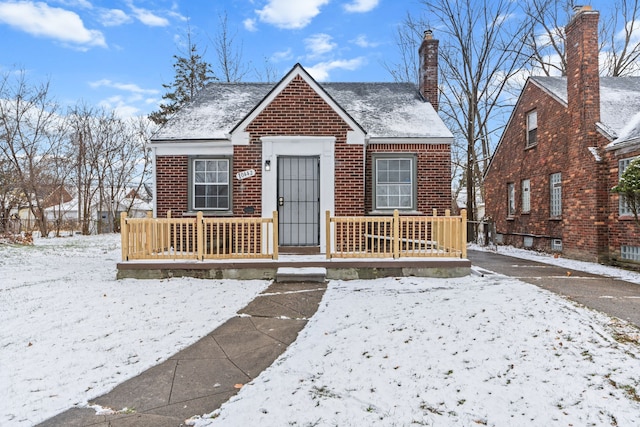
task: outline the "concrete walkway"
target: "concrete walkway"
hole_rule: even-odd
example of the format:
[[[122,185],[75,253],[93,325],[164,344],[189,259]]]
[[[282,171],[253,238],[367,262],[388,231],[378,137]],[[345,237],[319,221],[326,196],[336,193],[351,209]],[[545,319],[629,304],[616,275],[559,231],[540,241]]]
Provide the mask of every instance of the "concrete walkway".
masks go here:
[[[57,426],[72,427],[87,426],[110,427],[176,427],[184,425],[185,418],[214,411],[236,393],[243,384],[249,382],[274,362],[295,339],[310,317],[316,312],[327,284],[314,282],[274,283],[234,317],[195,344],[181,351],[166,361],[119,385],[107,394],[92,400],[91,403],[116,410],[132,409],[115,415],[96,415],[96,410],[89,408],[72,408],[40,424],[49,427]]]
[[[491,252],[469,250],[468,257],[474,267],[509,276],[554,292],[588,307],[630,322],[640,327],[640,285],[621,280],[537,262],[503,255]]]

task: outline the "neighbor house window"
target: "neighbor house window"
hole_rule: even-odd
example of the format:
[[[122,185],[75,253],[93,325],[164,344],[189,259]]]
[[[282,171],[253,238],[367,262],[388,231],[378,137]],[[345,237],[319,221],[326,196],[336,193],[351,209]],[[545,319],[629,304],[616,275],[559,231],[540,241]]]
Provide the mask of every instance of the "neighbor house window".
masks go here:
[[[511,217],[515,215],[515,184],[513,183],[508,183],[507,185],[508,207],[508,216]]]
[[[416,178],[415,164],[416,160],[415,157],[408,155],[399,157],[383,156],[382,155],[374,157],[374,171],[375,177],[374,196],[375,210],[391,210],[395,209],[404,210],[415,210]]]
[[[619,215],[631,215],[633,214],[627,203],[624,201],[623,197],[619,196]],[[619,161],[619,175],[618,180],[620,180],[625,170],[629,165],[635,158],[626,158],[628,159],[623,159]]]
[[[555,173],[550,175],[550,217],[560,217],[562,214],[562,182],[561,173]]]
[[[230,211],[230,160],[227,158],[214,159],[210,158],[194,158],[191,162],[191,206],[193,210]]]
[[[529,213],[531,209],[530,196],[530,180],[528,179],[524,179],[526,180],[522,180],[521,184],[522,198],[522,213]]]
[[[621,246],[621,258],[625,260],[636,261],[640,262],[640,246],[630,246],[625,245]]]
[[[537,110],[533,110],[527,113],[526,120],[526,127],[527,131],[526,136],[526,146],[528,147],[537,144],[537,130],[538,126],[537,121]]]

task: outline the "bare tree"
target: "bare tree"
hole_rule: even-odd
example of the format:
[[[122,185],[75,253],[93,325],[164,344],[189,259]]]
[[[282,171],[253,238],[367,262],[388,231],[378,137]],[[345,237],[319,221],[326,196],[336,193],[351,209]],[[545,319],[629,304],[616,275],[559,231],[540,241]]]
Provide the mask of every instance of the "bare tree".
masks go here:
[[[48,198],[63,187],[70,171],[69,163],[66,158],[67,129],[64,118],[58,115],[58,105],[49,97],[49,83],[32,85],[28,82],[24,71],[5,73],[0,79],[0,134],[5,135],[0,141],[0,151],[11,164],[16,180],[25,196],[30,210],[36,220],[36,224],[44,237],[48,235],[49,229],[44,209]]]
[[[225,82],[241,82],[251,69],[242,59],[243,49],[242,43],[236,40],[237,32],[229,32],[228,19],[226,11],[218,16],[218,25],[216,34],[211,41],[214,47],[216,57],[215,70],[220,79]]]
[[[602,51],[604,58],[602,67],[604,74],[611,76],[637,75],[640,70],[640,0],[617,0],[614,4],[609,18],[602,20],[602,26],[601,39],[603,43]]]
[[[572,2],[567,0],[531,0],[524,3],[523,10],[528,18],[534,23],[527,35],[527,47],[530,57],[530,65],[532,73],[536,74],[540,72],[545,75],[566,75],[565,40],[564,26],[570,21],[573,14]],[[614,0],[610,7],[601,11],[600,29],[599,33],[600,45],[603,60],[601,64],[601,74],[609,76],[622,76],[636,74],[640,71],[640,25],[638,21],[640,17],[640,0]]]
[[[517,4],[509,0],[422,0],[440,44],[439,64],[442,80],[440,99],[440,113],[453,132],[459,148],[463,149],[466,158],[459,159],[465,164],[463,181],[467,192],[467,208],[470,221],[475,219],[476,199],[479,195],[476,189],[480,188],[482,174],[494,146],[513,106],[511,97],[506,96],[509,84],[526,63],[524,34],[528,33],[529,21],[518,21],[516,12]],[[398,37],[403,59],[399,67],[387,67],[396,70],[394,78],[411,79],[416,68],[411,66],[412,58],[410,50],[417,52],[418,40],[424,29],[432,27],[427,22],[408,16]]]

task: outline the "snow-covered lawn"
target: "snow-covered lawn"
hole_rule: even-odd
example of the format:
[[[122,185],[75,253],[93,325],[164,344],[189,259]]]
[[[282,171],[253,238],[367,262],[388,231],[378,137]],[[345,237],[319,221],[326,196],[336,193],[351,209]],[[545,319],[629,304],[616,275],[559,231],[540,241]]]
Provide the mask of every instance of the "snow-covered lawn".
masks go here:
[[[154,365],[194,342],[234,315],[269,284],[265,281],[223,281],[176,278],[169,280],[116,280],[116,263],[120,258],[120,239],[118,235],[50,239],[36,239],[34,246],[17,247],[0,244],[0,425],[31,426],[73,406],[83,406],[90,399],[111,390],[114,386]]]
[[[202,426],[299,426],[524,425],[544,426],[635,425],[640,417],[640,336],[635,328],[582,307],[532,285],[497,275],[456,279],[403,278],[365,281],[332,281],[318,311],[293,345],[271,366],[210,418],[193,419],[190,423]],[[38,239],[33,247],[0,246],[0,425],[28,426],[73,406],[81,405],[197,340],[228,318],[267,286],[266,282],[219,281],[188,279],[115,281],[115,264],[119,258],[119,236]],[[541,255],[540,261],[617,276],[640,283],[640,276]]]

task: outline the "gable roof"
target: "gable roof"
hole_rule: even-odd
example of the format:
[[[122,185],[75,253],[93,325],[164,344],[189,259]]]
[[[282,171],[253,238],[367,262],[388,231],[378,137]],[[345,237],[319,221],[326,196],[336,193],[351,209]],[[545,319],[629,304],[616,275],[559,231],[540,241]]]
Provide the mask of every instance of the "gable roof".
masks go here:
[[[612,141],[610,148],[628,142],[640,140],[640,77],[600,77],[600,118],[599,129]],[[566,105],[567,105],[567,77],[532,77],[531,81]]]
[[[450,140],[454,137],[429,102],[423,100],[415,85],[407,83],[317,83],[311,78],[311,83],[317,85],[335,106],[371,138],[444,138]],[[225,83],[215,82],[209,83],[195,99],[180,110],[152,137],[152,141],[217,140],[228,139],[230,133],[244,121],[296,70],[304,76],[309,76],[298,63],[280,83]]]

